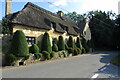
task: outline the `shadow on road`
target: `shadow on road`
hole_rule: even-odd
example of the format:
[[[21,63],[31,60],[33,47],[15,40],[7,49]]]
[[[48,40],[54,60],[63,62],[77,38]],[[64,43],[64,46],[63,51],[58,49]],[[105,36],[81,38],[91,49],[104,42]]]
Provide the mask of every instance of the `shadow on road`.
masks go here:
[[[104,76],[102,76],[104,79],[106,74],[108,76],[106,77],[113,78],[118,78],[119,77],[120,79],[120,66],[116,66],[112,64],[107,65],[109,64],[107,63],[110,63],[111,59],[116,56],[120,54],[120,52],[116,51],[111,51],[113,52],[109,51],[106,52],[95,52],[96,54],[100,54],[101,55],[100,62],[103,63],[107,64],[99,69],[98,70],[98,71],[94,73],[98,73]]]

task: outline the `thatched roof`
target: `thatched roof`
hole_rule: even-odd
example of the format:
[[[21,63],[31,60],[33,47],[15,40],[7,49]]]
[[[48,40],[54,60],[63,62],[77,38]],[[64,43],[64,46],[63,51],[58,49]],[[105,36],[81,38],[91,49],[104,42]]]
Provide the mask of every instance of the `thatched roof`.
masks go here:
[[[8,15],[9,18],[13,24],[18,24],[25,25],[31,27],[33,27],[41,29],[45,29],[49,30],[52,28],[50,27],[52,22],[53,23],[57,26],[54,27],[55,31],[62,33],[66,32],[65,31],[64,28],[59,25],[61,25],[65,26],[67,29],[68,34],[77,36],[78,34],[75,30],[74,28],[79,29],[76,23],[69,19],[65,17],[61,17],[56,14],[55,14],[40,7],[32,3],[28,2],[21,11],[14,13],[10,15]]]

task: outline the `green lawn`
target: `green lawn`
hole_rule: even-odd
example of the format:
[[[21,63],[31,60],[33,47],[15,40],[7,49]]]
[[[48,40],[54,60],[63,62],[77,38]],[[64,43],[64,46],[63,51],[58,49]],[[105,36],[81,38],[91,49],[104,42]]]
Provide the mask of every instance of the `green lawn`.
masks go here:
[[[120,66],[120,55],[119,55],[115,57],[111,60],[111,62],[112,64]]]

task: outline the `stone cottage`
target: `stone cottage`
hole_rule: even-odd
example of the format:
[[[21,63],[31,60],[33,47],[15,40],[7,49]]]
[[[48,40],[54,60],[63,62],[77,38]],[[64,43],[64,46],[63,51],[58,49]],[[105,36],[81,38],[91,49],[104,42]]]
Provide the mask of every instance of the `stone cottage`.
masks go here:
[[[58,39],[59,36],[62,35],[65,41],[67,40],[69,36],[72,36],[74,40],[78,37],[79,37],[80,33],[79,35],[80,28],[78,28],[78,25],[73,21],[63,16],[64,15],[62,11],[58,11],[57,14],[55,14],[40,7],[32,3],[28,2],[21,11],[16,12],[16,13],[9,14],[8,13],[7,18],[11,20],[12,26],[10,26],[10,29],[13,34],[16,30],[23,30],[23,31],[25,34],[26,38],[28,42],[28,45],[31,45],[35,43],[38,44],[41,40],[42,35],[46,32],[48,32],[50,36],[51,44],[53,43],[51,42],[55,40],[53,39]]]
[[[86,20],[80,21],[78,25],[79,25],[80,31],[80,35],[86,39],[86,41],[91,40],[91,33],[89,25],[90,19],[88,17]]]

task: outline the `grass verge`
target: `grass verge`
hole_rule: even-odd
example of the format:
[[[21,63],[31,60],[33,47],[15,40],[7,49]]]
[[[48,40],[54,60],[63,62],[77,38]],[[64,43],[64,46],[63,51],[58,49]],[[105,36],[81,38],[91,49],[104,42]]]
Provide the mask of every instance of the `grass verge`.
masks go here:
[[[120,66],[120,55],[119,55],[115,57],[113,59],[112,57],[111,63],[115,65]]]

